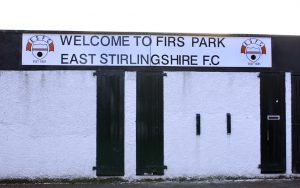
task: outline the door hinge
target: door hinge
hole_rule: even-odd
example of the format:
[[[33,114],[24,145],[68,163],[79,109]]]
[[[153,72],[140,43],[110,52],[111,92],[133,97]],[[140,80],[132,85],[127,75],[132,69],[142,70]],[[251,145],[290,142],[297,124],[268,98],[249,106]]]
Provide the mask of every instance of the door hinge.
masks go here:
[[[115,70],[112,70],[108,71],[97,71],[93,73],[93,76],[113,76],[120,75],[124,75],[124,71],[115,71],[117,70],[113,71]]]
[[[259,164],[258,167],[260,170],[262,165],[260,164]]]
[[[167,73],[159,71],[160,72],[156,71],[149,71],[151,72],[147,71],[149,72],[143,71],[139,72],[138,70],[138,72],[144,75],[154,75],[163,76],[167,76]]]
[[[92,168],[93,171],[97,170],[97,167],[95,166],[93,167]]]
[[[145,167],[147,168],[146,169],[149,171],[154,170],[152,169],[159,170],[163,170],[167,169],[167,166],[166,165],[160,166],[153,165],[149,165]]]

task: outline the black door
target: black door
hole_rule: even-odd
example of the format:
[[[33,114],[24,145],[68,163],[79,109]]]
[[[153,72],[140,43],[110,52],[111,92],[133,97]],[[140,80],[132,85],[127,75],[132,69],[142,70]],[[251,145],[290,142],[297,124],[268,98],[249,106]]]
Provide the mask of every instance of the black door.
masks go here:
[[[97,78],[97,153],[96,164],[97,176],[120,176],[124,175],[124,72],[96,72]]]
[[[284,173],[286,169],[286,143],[285,114],[285,77],[284,73],[261,73],[260,76],[261,108],[261,173]]]
[[[137,96],[136,133],[136,174],[139,175],[162,175],[164,174],[163,139],[163,74],[160,72],[137,72]]]
[[[293,75],[292,78],[292,172],[295,173],[300,173],[300,75]]]

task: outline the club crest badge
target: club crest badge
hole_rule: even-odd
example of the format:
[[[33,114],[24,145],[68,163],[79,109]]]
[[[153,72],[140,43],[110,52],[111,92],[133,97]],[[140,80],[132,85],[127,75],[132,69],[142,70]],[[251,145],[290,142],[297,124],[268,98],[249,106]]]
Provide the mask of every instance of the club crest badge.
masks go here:
[[[32,52],[32,54],[37,60],[41,60],[45,58],[47,56],[48,52],[54,52],[54,44],[52,40],[48,37],[45,35],[34,35],[36,36],[32,36],[28,41],[26,45],[26,51],[28,51]]]
[[[260,59],[262,55],[266,55],[266,47],[264,43],[260,40],[255,38],[250,38],[243,42],[242,46],[241,47],[241,53],[246,55],[247,58],[250,62],[255,63]]]

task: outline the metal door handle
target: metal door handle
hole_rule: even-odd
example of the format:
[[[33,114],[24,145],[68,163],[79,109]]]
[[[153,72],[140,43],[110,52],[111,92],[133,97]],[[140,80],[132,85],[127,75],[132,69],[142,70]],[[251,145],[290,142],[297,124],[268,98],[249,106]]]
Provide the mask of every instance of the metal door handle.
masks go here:
[[[267,115],[267,120],[276,120],[276,121],[280,120],[280,115]]]

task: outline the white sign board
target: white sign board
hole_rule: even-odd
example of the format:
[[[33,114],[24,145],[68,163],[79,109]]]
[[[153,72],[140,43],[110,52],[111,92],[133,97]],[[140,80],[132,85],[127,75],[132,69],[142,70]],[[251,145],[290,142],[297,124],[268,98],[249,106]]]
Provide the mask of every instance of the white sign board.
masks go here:
[[[271,38],[253,37],[235,37],[191,36],[153,35],[115,35],[81,34],[23,34],[22,43],[22,65],[69,66],[157,66],[180,67],[272,67]]]

